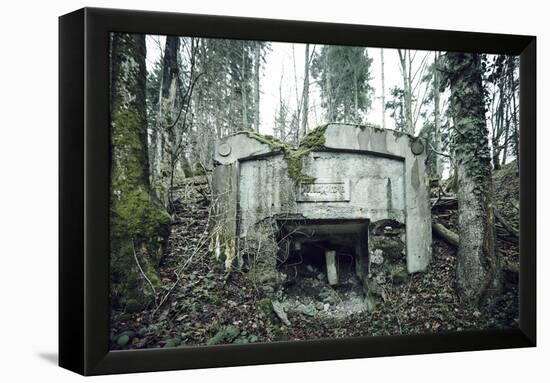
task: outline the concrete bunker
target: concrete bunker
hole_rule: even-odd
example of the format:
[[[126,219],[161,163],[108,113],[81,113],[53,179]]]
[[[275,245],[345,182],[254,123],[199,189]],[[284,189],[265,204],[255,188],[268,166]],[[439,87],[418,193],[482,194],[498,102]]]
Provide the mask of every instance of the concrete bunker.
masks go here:
[[[228,137],[217,144],[214,155],[215,165],[212,182],[214,195],[214,232],[212,249],[218,258],[223,259],[227,268],[238,267],[247,272],[252,280],[265,284],[283,284],[293,277],[292,267],[304,264],[319,273],[330,286],[338,286],[355,279],[370,296],[383,296],[384,290],[404,280],[408,274],[425,270],[431,259],[431,224],[427,177],[425,173],[425,152],[421,140],[403,133],[370,126],[343,124],[326,124],[308,133],[298,148],[291,148],[273,138],[250,132],[241,132]]]
[[[350,283],[352,277],[363,278],[368,272],[368,220],[360,219],[279,219],[277,223],[277,242],[279,247],[277,269],[282,271],[288,279],[297,278],[300,273],[312,273],[319,272],[331,286],[340,285]]]

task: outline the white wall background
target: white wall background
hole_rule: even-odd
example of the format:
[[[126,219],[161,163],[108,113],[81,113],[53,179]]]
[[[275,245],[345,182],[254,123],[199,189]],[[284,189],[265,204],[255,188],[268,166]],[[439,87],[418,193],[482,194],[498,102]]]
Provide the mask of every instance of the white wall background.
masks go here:
[[[231,0],[172,1],[164,0],[55,1],[3,1],[0,13],[1,42],[0,77],[0,125],[2,133],[0,144],[0,252],[2,272],[0,276],[0,380],[5,382],[28,381],[83,381],[79,376],[56,367],[57,339],[57,34],[57,17],[85,5],[167,11],[320,21],[538,35],[538,110],[550,103],[550,84],[545,69],[550,67],[550,32],[544,2],[534,0],[494,1],[463,0],[445,3],[440,1],[406,0],[360,2],[347,0],[307,3],[293,0],[261,1]],[[550,228],[547,217],[550,213],[549,201],[539,198],[538,304],[539,346],[535,349],[492,351],[263,366],[103,377],[92,379],[96,382],[194,381],[209,382],[281,382],[305,379],[310,382],[333,382],[348,379],[355,381],[448,382],[497,382],[542,381],[547,379],[550,354],[549,306],[550,278],[542,273],[549,270],[548,245],[543,236]],[[542,152],[541,142],[550,142],[549,114],[539,112],[538,196],[543,196],[550,184],[545,178],[550,162],[550,157]]]

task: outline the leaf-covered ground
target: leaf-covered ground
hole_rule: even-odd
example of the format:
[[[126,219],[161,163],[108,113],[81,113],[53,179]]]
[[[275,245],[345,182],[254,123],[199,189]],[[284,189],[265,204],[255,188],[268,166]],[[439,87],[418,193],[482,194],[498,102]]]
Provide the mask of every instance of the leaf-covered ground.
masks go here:
[[[292,291],[274,291],[268,287],[256,286],[240,273],[225,274],[222,267],[208,251],[209,239],[208,217],[209,205],[208,186],[204,177],[186,180],[178,191],[177,214],[170,238],[169,251],[161,266],[162,288],[158,293],[157,303],[143,311],[130,314],[113,310],[111,318],[111,348],[116,349],[192,346],[225,343],[244,343],[360,336],[411,334],[479,329],[516,327],[518,323],[517,269],[519,260],[517,243],[499,235],[498,246],[505,267],[503,292],[491,309],[476,310],[461,304],[454,290],[456,252],[454,248],[434,236],[433,245],[433,260],[426,272],[410,275],[406,281],[387,292],[385,301],[379,303],[374,311],[351,310],[345,315],[325,315],[327,308],[338,307],[340,299],[357,298],[356,290],[352,289],[327,294],[328,287],[319,285],[315,275],[303,279],[302,284],[314,286],[307,304],[297,304],[297,309],[286,312],[288,321],[281,320],[274,309],[291,296]],[[502,215],[517,228],[519,203],[519,184],[514,165],[510,164],[495,174],[495,202]],[[456,209],[452,207],[434,210],[434,220],[456,230],[457,217]],[[497,231],[502,230],[497,224]]]

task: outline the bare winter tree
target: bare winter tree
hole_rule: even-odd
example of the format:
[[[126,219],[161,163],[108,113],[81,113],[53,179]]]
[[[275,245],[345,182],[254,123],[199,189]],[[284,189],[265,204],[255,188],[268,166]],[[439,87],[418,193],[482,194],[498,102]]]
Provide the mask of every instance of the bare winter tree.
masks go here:
[[[404,50],[398,49],[398,51],[401,72],[403,79],[403,97],[405,125],[408,133],[415,136],[416,126],[428,93],[428,89],[427,84],[422,80],[427,67],[427,60],[430,54],[428,53],[423,54],[420,59],[415,61],[418,51]]]
[[[158,162],[156,171],[159,182],[160,197],[166,207],[168,207],[168,192],[173,149],[175,142],[175,134],[176,104],[178,96],[179,76],[178,55],[180,39],[174,36],[167,36],[165,46],[159,108],[157,143],[156,142]]]
[[[309,70],[311,59],[309,51],[310,44],[305,44],[304,69],[304,81],[302,98],[303,102],[302,109],[301,132],[301,138],[307,134],[308,126],[309,101]]]
[[[381,67],[381,93],[382,115],[382,128],[386,129],[385,116],[386,103],[385,98],[385,79],[384,74],[385,76],[384,69],[384,51],[381,47],[380,51]]]

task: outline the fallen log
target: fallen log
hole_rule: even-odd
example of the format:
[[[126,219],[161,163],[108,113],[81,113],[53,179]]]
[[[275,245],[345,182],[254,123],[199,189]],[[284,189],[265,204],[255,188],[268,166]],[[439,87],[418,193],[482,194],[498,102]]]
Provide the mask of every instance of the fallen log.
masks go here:
[[[439,223],[433,223],[432,226],[432,231],[438,236],[454,247],[458,247],[459,242],[459,238],[458,234],[457,234],[452,231],[448,229],[443,225]]]
[[[453,210],[458,208],[458,200],[456,197],[450,196],[441,196],[443,197],[435,198],[431,198],[431,203],[433,211],[434,210],[449,209]]]

